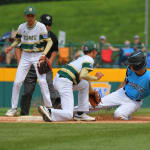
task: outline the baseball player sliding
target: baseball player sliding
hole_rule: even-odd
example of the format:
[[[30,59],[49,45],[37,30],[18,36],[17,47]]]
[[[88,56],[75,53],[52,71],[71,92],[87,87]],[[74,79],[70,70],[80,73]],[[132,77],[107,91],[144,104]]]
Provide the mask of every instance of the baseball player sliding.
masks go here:
[[[150,95],[150,70],[149,72],[146,68],[146,57],[145,57],[143,52],[142,51],[138,51],[131,54],[128,58],[128,65],[129,65],[127,69],[125,81],[121,84],[120,89],[102,98],[102,102],[104,102],[97,107],[97,108],[110,107],[118,106],[119,107],[115,110],[114,115],[115,118],[119,118],[123,120],[127,120],[131,119],[131,114],[136,111],[141,107],[143,98],[144,98],[149,95]]]
[[[89,81],[95,81],[100,79],[103,75],[101,72],[97,72],[95,76],[92,76],[88,74],[89,72],[93,70],[94,58],[95,58],[97,53],[96,46],[95,42],[91,41],[88,41],[84,43],[84,51],[85,55],[70,63],[63,68],[60,69],[57,74],[54,80],[54,86],[56,90],[58,90],[61,99],[61,103],[62,109],[59,109],[47,108],[44,106],[39,106],[38,109],[42,116],[45,121],[61,121],[70,120],[73,118],[74,100],[73,94],[73,90],[77,90],[79,91],[78,98],[78,110],[77,114],[75,114],[74,118],[75,120],[94,121],[95,119],[94,117],[88,116],[85,112],[89,111],[89,91],[90,93],[94,92],[94,91],[90,85]]]
[[[18,99],[21,86],[32,64],[33,64],[36,71],[44,101],[45,106],[48,107],[52,107],[52,104],[50,99],[50,95],[48,87],[46,80],[46,74],[40,75],[38,72],[37,67],[37,63],[39,66],[41,61],[42,62],[52,45],[52,41],[51,38],[48,38],[47,31],[45,25],[37,21],[36,20],[36,12],[34,7],[27,7],[24,12],[24,16],[26,20],[27,21],[19,26],[15,41],[13,42],[11,46],[5,49],[5,52],[8,53],[14,47],[20,43],[21,43],[21,47],[23,51],[22,54],[21,59],[19,63],[14,83],[12,93],[11,104],[12,102],[12,107],[11,109],[7,111],[6,116],[15,116],[17,112]],[[47,44],[44,50],[44,48],[42,42],[46,41],[48,43]]]

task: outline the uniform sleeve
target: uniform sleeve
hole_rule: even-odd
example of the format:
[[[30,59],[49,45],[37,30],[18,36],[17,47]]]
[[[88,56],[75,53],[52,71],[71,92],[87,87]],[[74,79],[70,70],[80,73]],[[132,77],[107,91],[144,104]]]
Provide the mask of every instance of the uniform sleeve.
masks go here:
[[[92,71],[93,71],[93,62],[83,62],[82,66],[82,70],[84,68],[88,70],[89,72]]]
[[[43,40],[48,39],[48,33],[46,28],[44,24],[41,26],[40,40],[41,41],[45,41]]]

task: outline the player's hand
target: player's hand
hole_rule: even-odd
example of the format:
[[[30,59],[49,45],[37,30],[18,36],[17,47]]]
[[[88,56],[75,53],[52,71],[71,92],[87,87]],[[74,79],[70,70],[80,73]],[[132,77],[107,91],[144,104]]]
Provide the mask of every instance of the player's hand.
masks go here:
[[[98,78],[98,81],[102,76],[103,78],[104,74],[100,72],[98,72],[94,75]]]
[[[5,48],[5,52],[6,54],[10,52],[11,51],[13,47],[9,46],[10,47]]]

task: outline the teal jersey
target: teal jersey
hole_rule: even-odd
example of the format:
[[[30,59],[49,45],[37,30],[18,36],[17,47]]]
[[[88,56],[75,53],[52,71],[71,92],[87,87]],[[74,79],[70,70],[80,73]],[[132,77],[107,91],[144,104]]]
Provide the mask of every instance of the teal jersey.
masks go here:
[[[127,69],[126,78],[126,83],[124,87],[124,89],[126,93],[127,96],[128,94],[128,98],[129,97],[133,100],[140,100],[148,96],[149,94],[150,96],[150,71],[146,70],[146,72],[142,75],[140,76],[138,75],[129,68]]]

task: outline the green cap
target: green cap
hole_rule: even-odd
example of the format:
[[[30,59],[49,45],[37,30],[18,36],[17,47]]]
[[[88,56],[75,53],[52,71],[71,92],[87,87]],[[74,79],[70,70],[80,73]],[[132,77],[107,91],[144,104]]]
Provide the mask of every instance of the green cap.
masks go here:
[[[86,52],[90,52],[94,50],[97,50],[97,47],[95,42],[90,40],[85,42],[84,41],[83,50]]]
[[[32,15],[36,15],[36,11],[34,7],[29,6],[29,7],[26,8],[24,12],[26,16],[27,15],[32,14]]]

